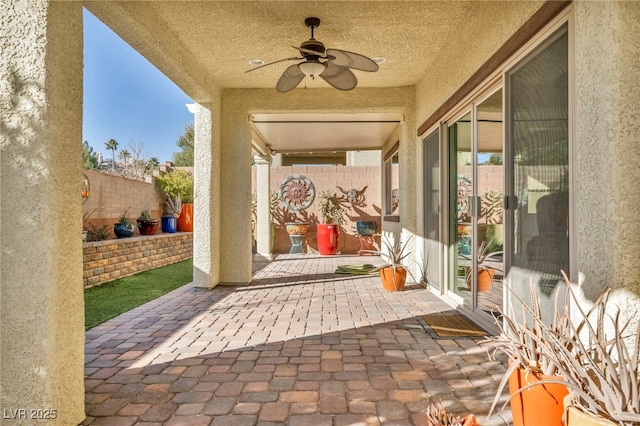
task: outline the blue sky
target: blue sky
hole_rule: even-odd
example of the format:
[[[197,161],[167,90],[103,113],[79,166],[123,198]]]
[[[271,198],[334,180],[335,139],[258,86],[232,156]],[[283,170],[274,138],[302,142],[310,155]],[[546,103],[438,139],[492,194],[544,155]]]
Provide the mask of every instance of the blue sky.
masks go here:
[[[110,139],[115,139],[119,145],[115,155],[131,141],[143,144],[148,157],[155,157],[162,163],[172,158],[172,154],[179,150],[176,143],[185,126],[193,121],[193,116],[184,105],[193,102],[186,94],[151,64],[90,13],[84,10],[84,98],[83,141],[88,141],[96,152],[101,152],[109,158],[112,152],[105,149],[105,143]]]

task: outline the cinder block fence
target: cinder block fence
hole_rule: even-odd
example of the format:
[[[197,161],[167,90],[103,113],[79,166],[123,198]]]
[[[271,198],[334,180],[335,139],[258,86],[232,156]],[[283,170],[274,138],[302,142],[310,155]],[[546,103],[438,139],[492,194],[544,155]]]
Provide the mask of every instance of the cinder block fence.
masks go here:
[[[173,234],[159,234],[152,236],[135,237],[84,243],[84,266],[83,283],[85,288],[94,286],[126,276],[174,263],[193,257],[193,233],[187,232],[180,232]]]

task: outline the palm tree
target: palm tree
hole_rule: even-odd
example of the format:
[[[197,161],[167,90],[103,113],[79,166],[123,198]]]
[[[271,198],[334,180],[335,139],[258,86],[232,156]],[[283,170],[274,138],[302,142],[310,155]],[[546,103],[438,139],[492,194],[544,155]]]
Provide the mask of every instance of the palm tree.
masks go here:
[[[115,150],[117,150],[118,144],[118,143],[115,139],[111,139],[105,143],[107,149],[112,151],[112,171],[114,170],[115,166]]]
[[[122,149],[119,154],[119,157],[122,161],[122,170],[123,176],[127,176],[127,165],[128,159],[130,156],[130,152],[126,149]]]
[[[124,149],[120,151],[119,156],[119,157],[125,164],[126,166],[127,160],[130,156],[130,154],[128,150]]]

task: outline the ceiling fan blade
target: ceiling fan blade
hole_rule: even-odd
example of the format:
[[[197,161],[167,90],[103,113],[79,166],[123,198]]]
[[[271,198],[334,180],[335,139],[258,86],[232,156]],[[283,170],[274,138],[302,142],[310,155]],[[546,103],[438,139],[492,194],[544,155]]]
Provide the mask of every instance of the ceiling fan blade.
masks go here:
[[[336,65],[369,72],[373,72],[378,71],[379,65],[369,58],[360,54],[337,49],[327,49],[325,54],[335,57],[333,61]]]
[[[284,72],[278,81],[276,85],[276,90],[281,93],[287,92],[293,89],[304,79],[305,75],[299,68],[297,63],[288,67]]]
[[[264,67],[274,64],[286,61],[295,60],[301,60],[304,58],[294,57],[289,57],[291,58],[287,58],[268,63],[264,64],[254,68],[245,71],[245,73],[251,72]]]
[[[324,58],[325,56],[326,58],[326,53],[322,53],[309,49],[307,49],[302,47],[290,46],[293,48],[301,52],[302,53],[307,53],[307,54],[316,56]]]
[[[331,61],[327,61],[325,70],[320,75],[325,81],[335,88],[341,90],[351,90],[357,86],[357,78],[349,68],[337,65]]]

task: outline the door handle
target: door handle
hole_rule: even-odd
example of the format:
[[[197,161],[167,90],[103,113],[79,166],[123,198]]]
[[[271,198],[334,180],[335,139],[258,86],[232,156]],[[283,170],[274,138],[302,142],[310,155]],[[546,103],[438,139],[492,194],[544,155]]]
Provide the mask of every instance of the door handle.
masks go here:
[[[518,197],[514,195],[509,196],[504,194],[503,199],[503,206],[504,210],[513,209],[513,210],[517,209],[518,203]]]

